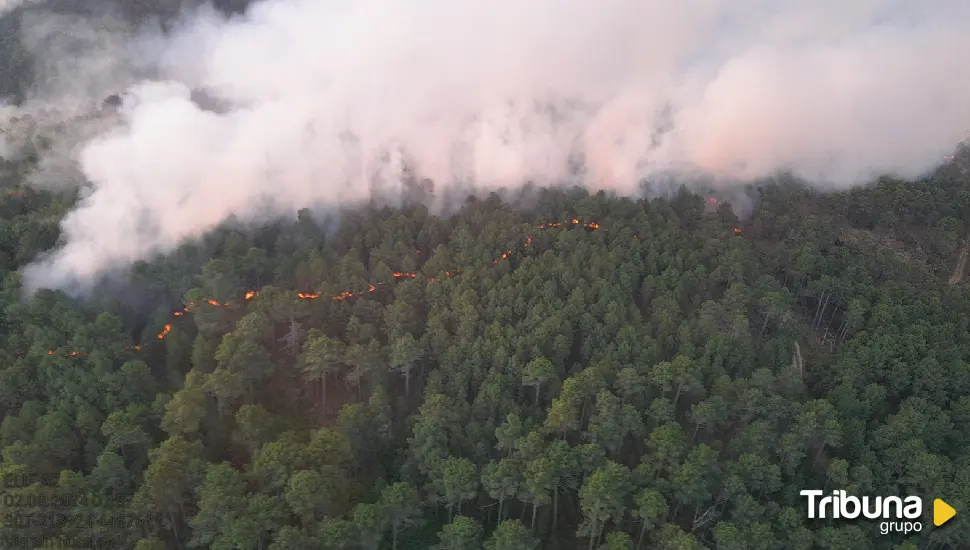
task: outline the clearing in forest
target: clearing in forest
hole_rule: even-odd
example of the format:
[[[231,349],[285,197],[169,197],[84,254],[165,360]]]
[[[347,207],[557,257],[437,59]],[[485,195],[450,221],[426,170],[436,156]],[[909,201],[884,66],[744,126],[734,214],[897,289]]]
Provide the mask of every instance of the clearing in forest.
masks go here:
[[[954,271],[947,284],[958,284],[963,281],[968,252],[968,248],[970,248],[970,236],[968,236],[962,247],[955,266]]]

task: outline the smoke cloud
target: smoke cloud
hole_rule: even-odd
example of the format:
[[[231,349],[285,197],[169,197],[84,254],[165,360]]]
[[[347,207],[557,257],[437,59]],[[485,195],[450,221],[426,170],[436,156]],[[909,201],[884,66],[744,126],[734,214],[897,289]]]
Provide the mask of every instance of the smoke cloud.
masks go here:
[[[0,0],[0,15],[11,11],[21,4],[23,0]]]
[[[63,222],[65,245],[25,271],[29,285],[64,288],[108,270],[165,252],[235,216],[256,221],[267,214],[267,197],[279,213],[318,203],[335,205],[368,199],[377,189],[393,192],[401,188],[403,165],[442,186],[467,185],[488,189],[534,183],[580,182],[592,188],[634,194],[643,179],[677,171],[701,171],[729,181],[767,176],[783,171],[832,187],[849,187],[885,173],[911,179],[935,168],[970,131],[970,73],[960,69],[970,48],[970,12],[965,1],[644,0],[488,0],[268,0],[253,4],[244,16],[227,19],[210,9],[193,10],[168,32],[145,30],[105,33],[89,52],[73,53],[73,89],[108,94],[127,89],[115,128],[72,137],[71,156],[91,186],[79,205]],[[74,97],[68,91],[45,95],[46,105]],[[204,108],[192,95],[201,92],[219,108]],[[48,59],[45,64],[66,72],[66,58]]]

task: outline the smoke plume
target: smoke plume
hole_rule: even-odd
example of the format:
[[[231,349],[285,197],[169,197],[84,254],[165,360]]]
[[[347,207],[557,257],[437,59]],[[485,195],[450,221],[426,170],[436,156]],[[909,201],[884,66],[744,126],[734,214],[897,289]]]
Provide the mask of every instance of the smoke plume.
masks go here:
[[[34,92],[48,106],[96,91],[105,95],[126,90],[115,128],[64,135],[70,155],[91,187],[75,210],[63,222],[65,245],[25,272],[30,285],[62,287],[89,280],[105,270],[165,252],[234,216],[252,220],[267,215],[266,197],[279,212],[320,203],[347,204],[402,187],[402,167],[433,180],[437,189],[459,184],[491,189],[525,183],[581,182],[592,188],[634,194],[643,179],[670,172],[701,171],[723,179],[751,179],[784,171],[832,187],[849,187],[885,173],[911,179],[935,168],[970,131],[970,73],[961,69],[970,50],[970,11],[965,0],[908,1],[896,0],[648,0],[488,0],[268,0],[251,5],[244,16],[227,18],[208,8],[194,9],[163,34],[157,27],[119,28],[86,42],[90,49],[40,63],[50,72],[71,71],[71,86],[56,78]],[[202,93],[219,108],[202,107],[192,94]],[[74,25],[56,25],[70,34]]]
[[[11,11],[21,4],[23,0],[0,0],[0,15]]]

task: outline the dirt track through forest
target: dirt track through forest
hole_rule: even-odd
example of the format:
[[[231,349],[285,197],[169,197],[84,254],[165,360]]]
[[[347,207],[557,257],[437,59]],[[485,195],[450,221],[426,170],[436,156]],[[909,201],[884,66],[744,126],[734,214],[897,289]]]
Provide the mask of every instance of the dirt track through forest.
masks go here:
[[[968,253],[968,248],[970,248],[970,235],[964,242],[959,255],[957,261],[954,271],[947,284],[959,284],[963,281]]]

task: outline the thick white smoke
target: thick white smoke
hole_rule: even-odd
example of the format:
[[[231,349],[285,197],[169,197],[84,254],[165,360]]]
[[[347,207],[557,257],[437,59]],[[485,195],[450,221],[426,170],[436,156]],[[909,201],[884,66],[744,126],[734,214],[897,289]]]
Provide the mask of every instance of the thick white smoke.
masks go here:
[[[254,5],[247,16],[228,21],[206,10],[192,15],[172,36],[147,41],[159,78],[132,87],[122,109],[125,126],[85,144],[77,160],[93,189],[63,223],[66,245],[25,273],[30,284],[59,287],[170,249],[234,216],[252,219],[266,213],[262,197],[272,197],[279,207],[296,209],[318,201],[341,203],[366,198],[376,185],[395,188],[402,157],[441,187],[459,181],[485,188],[574,178],[578,162],[586,185],[631,193],[642,178],[670,169],[700,169],[726,178],[752,178],[784,170],[831,185],[849,186],[885,173],[911,178],[934,168],[970,130],[970,73],[962,69],[970,49],[970,7],[965,0],[906,1],[898,0],[600,0],[592,3],[573,0],[270,0]],[[218,112],[204,110],[190,99],[190,90],[203,90],[226,107]]]
[[[23,0],[0,0],[0,16],[14,9],[18,6],[23,3]]]

